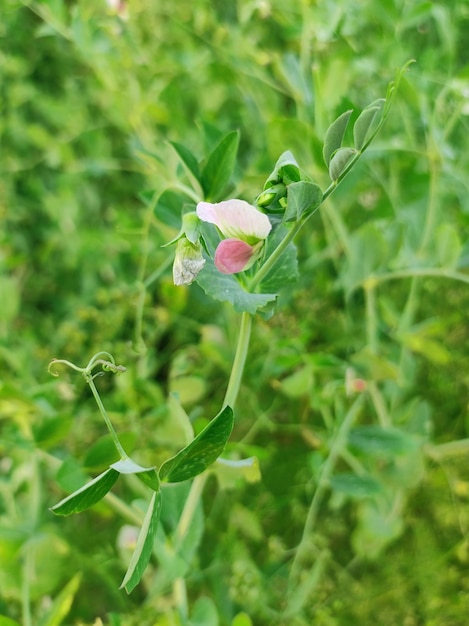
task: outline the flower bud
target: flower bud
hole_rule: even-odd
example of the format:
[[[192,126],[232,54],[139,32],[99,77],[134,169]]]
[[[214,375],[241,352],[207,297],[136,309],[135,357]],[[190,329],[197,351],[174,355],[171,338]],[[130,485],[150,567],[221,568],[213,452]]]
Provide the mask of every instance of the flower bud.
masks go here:
[[[257,197],[256,201],[256,205],[265,209],[269,212],[274,211],[284,210],[283,206],[279,204],[279,201],[286,196],[286,186],[281,183],[270,186],[266,189]]]
[[[193,244],[187,237],[181,237],[177,242],[176,252],[173,267],[173,283],[178,286],[192,283],[202,269],[205,263],[205,259],[203,257],[201,244],[197,241]]]

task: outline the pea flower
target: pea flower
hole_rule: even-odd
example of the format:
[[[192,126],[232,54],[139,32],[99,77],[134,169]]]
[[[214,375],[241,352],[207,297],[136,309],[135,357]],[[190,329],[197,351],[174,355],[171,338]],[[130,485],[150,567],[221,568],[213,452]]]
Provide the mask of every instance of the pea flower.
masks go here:
[[[215,251],[214,262],[218,270],[225,274],[234,274],[248,269],[258,259],[265,241],[271,230],[271,225],[267,216],[245,201],[237,199],[233,199],[214,204],[201,201],[197,206],[197,216],[201,220],[215,225],[225,239],[222,240]]]

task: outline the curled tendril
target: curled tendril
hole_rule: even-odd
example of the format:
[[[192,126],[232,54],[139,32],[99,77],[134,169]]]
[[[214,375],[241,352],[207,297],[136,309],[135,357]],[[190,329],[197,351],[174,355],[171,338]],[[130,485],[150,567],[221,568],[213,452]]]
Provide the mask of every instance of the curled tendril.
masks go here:
[[[126,367],[119,365],[117,365],[113,362],[105,361],[100,359],[96,361],[95,360],[95,365],[101,364],[103,371],[101,374],[105,372],[110,371],[117,374],[122,373],[126,371]]]
[[[64,365],[82,374],[87,382],[94,379],[95,377],[104,375],[105,372],[111,372],[117,374],[125,372],[127,369],[123,366],[116,364],[112,355],[107,352],[100,352],[93,355],[93,356],[85,367],[80,367],[67,360],[61,359],[53,359],[48,366],[48,371],[52,376],[57,377],[59,376],[59,372],[53,370],[53,367],[58,364]],[[102,370],[93,374],[92,371],[97,366],[101,366]],[[105,359],[101,357],[108,357]]]
[[[57,377],[59,376],[59,372],[55,371],[53,371],[53,367],[58,364],[62,364],[67,366],[76,371],[83,372],[85,368],[81,368],[70,362],[66,360],[60,359],[53,359],[50,363],[49,362],[48,371],[52,376]]]

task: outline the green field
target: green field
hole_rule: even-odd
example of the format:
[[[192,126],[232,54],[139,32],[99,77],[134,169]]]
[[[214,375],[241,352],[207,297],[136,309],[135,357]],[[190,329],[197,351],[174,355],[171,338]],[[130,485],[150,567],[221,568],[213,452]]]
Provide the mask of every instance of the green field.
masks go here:
[[[0,626],[465,626],[469,613],[469,49],[469,0],[440,1],[400,0],[128,0],[2,0],[0,24]],[[236,274],[223,274],[210,259],[225,233],[194,217],[197,229],[183,234],[207,262],[193,284],[174,285],[172,267],[183,217],[198,205],[236,198],[255,204],[270,219],[272,233],[247,242],[253,265]],[[258,195],[275,185],[280,196],[264,204]],[[91,486],[51,512],[51,508],[95,478]]]

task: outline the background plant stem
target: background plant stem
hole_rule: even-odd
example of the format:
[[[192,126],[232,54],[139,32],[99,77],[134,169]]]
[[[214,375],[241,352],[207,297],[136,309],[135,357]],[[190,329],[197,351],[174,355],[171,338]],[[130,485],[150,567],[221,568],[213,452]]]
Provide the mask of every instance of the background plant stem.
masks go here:
[[[335,467],[337,460],[346,444],[347,435],[356,419],[364,401],[364,396],[360,395],[353,403],[339,427],[330,449],[329,454],[323,466],[308,512],[301,539],[296,551],[291,567],[289,579],[289,595],[288,606],[295,602],[295,598],[298,594],[298,586],[300,582],[302,567],[311,548],[314,544],[313,535],[314,528],[316,524],[320,508],[327,490],[330,478]]]

